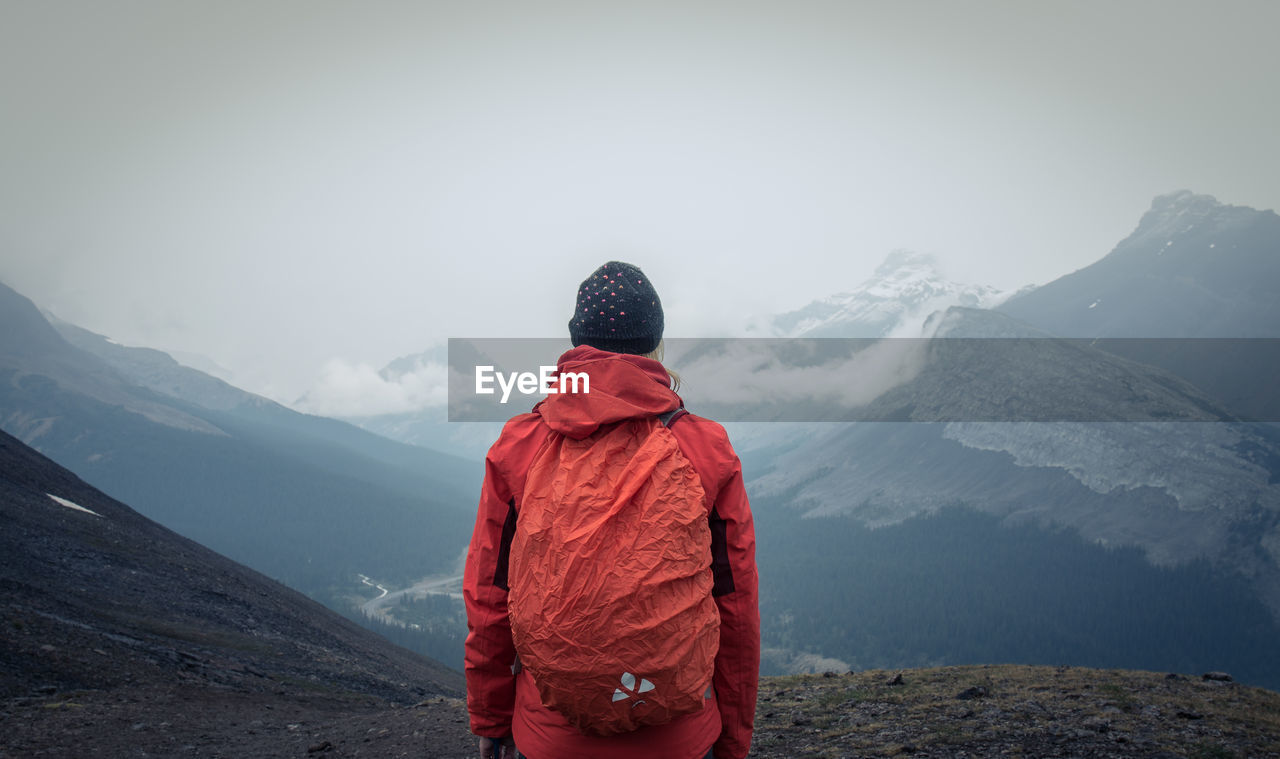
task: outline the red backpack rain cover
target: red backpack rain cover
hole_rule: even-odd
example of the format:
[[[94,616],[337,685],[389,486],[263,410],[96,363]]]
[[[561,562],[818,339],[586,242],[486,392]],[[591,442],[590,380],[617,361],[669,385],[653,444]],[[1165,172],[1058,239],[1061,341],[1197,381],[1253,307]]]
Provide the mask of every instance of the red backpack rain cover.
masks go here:
[[[610,735],[664,722],[702,708],[709,696],[719,638],[719,614],[713,599],[708,511],[699,477],[662,421],[652,416],[603,426],[579,441],[552,431],[530,467],[510,553],[509,610],[516,652],[537,686],[542,702],[587,735]]]

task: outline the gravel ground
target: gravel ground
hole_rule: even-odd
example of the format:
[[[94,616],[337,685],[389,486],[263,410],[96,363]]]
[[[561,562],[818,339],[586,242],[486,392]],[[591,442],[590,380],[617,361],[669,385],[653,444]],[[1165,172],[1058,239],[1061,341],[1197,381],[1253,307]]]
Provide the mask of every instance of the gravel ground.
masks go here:
[[[771,759],[870,757],[1147,757],[1201,759],[1280,759],[1280,694],[1221,679],[1158,673],[1008,665],[960,667],[768,678],[762,682],[752,758]],[[322,757],[472,759],[477,755],[461,698],[434,697],[412,706],[396,706],[372,697],[288,696],[193,688],[132,688],[44,694],[6,700],[0,707],[0,759],[39,757]]]
[[[0,758],[13,759],[32,757],[112,757],[221,757],[241,759],[253,757],[407,757],[450,759],[475,756],[474,741],[467,729],[464,703],[459,699],[433,698],[411,707],[397,707],[371,701],[287,700],[255,694],[211,694],[204,689],[161,692],[128,690],[58,694],[38,699],[14,699],[4,704],[0,720]]]

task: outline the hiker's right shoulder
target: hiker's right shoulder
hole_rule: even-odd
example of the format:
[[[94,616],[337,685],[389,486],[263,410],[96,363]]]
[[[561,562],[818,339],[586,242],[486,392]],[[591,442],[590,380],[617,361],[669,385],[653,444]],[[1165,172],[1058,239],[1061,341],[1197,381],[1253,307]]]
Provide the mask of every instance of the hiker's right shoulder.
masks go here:
[[[519,453],[523,448],[539,446],[549,431],[540,414],[533,412],[514,416],[505,423],[500,434],[489,450],[487,457],[491,462],[501,462],[509,460],[514,456],[519,457]]]
[[[505,423],[499,439],[508,438],[518,439],[538,435],[545,435],[547,428],[540,414],[536,412],[529,412],[512,417]]]

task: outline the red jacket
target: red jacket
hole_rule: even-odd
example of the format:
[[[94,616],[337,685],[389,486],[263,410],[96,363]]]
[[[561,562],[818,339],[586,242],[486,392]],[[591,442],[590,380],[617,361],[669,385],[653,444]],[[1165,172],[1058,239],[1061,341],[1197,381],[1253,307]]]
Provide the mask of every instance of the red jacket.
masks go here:
[[[509,551],[529,466],[544,439],[553,431],[583,439],[600,426],[629,418],[662,414],[682,406],[661,363],[639,356],[610,353],[582,345],[563,354],[558,363],[561,372],[585,372],[589,377],[589,392],[550,395],[531,412],[512,418],[488,453],[479,507],[463,578],[469,630],[464,653],[471,729],[477,735],[495,738],[513,735],[520,751],[535,759],[589,759],[608,755],[612,759],[701,759],[713,743],[716,759],[743,759],[749,751],[756,701],[760,652],[757,575],[753,524],[739,461],[721,425],[689,413],[676,417],[670,427],[683,453],[695,467],[706,494],[712,538],[713,593],[721,616],[720,643],[713,682],[715,698],[702,710],[665,724],[605,738],[582,735],[559,715],[543,706],[527,673],[511,673],[516,657],[507,610],[507,571]]]

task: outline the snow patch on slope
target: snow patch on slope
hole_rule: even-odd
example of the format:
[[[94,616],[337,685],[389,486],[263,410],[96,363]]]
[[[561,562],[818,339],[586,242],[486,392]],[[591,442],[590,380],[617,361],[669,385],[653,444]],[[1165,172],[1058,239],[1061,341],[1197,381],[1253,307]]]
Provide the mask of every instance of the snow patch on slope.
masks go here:
[[[64,498],[51,494],[45,494],[55,502],[62,506],[66,507],[70,509],[90,514],[97,517],[101,517],[100,514]]]

